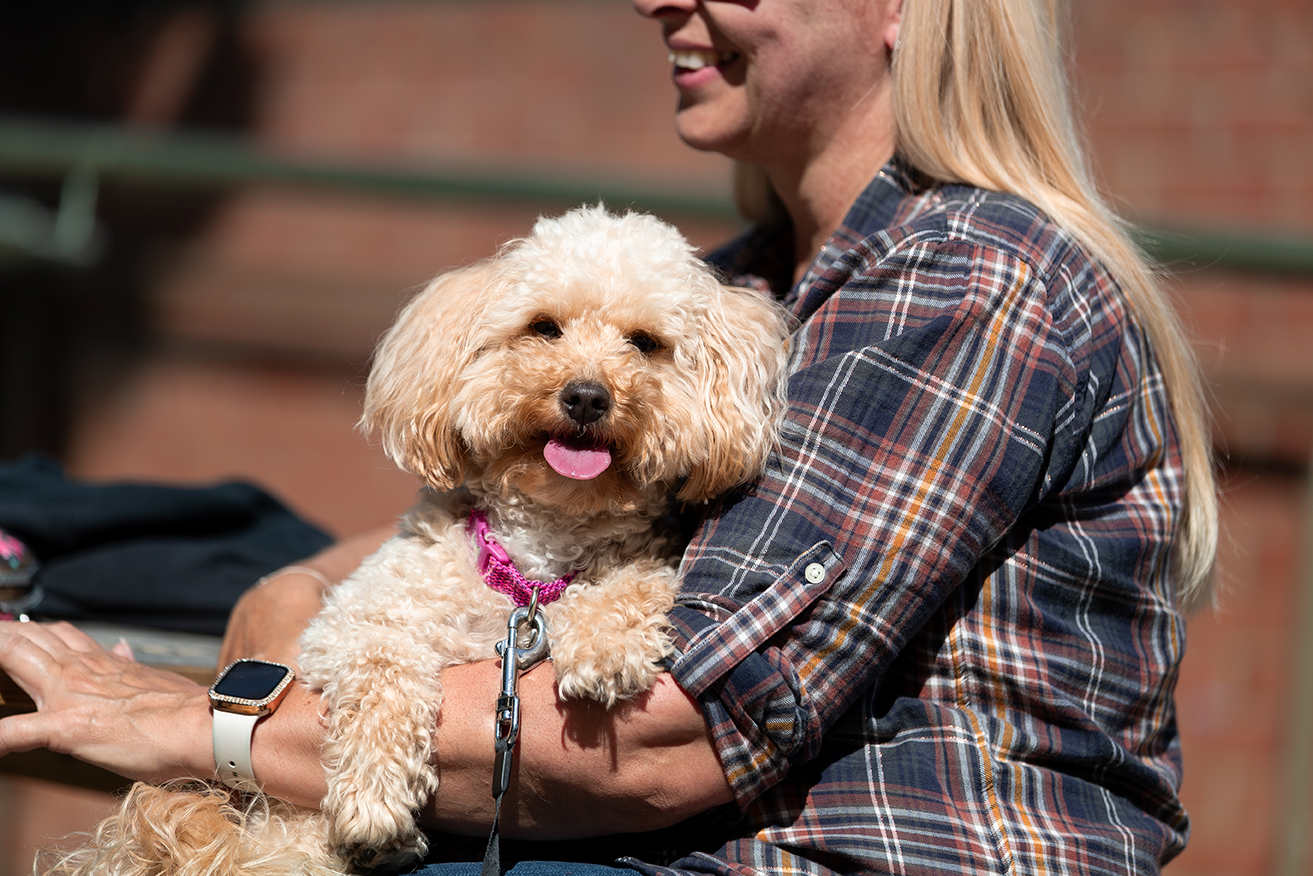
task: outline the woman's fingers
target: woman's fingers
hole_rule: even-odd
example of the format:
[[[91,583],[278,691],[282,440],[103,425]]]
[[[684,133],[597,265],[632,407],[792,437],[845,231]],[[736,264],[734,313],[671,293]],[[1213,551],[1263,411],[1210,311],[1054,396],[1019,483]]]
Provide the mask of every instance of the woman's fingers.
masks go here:
[[[0,666],[14,682],[30,695],[40,710],[53,692],[76,689],[86,691],[113,689],[115,693],[123,693],[131,673],[132,659],[130,648],[126,654],[109,652],[84,633],[69,624],[61,622],[56,624],[16,623],[0,624]]]
[[[135,655],[130,645],[125,638],[120,637],[111,650],[111,653],[128,660],[135,662]]]
[[[209,716],[205,688],[179,675],[134,662],[127,653],[111,653],[70,625],[19,624],[0,624],[0,667],[36,702],[37,712],[10,716],[0,720],[0,754],[42,747],[72,755],[128,777],[158,781],[185,775],[209,775]]]
[[[35,625],[13,623],[4,625],[0,630],[0,668],[20,687],[29,694],[39,707],[43,698],[41,694],[44,684],[59,673],[61,668],[49,649],[43,646],[40,640],[45,639],[47,644],[57,643],[56,639],[34,630],[21,632],[16,628]]]
[[[84,653],[93,653],[104,650],[91,636],[66,621],[61,621],[48,624],[28,624],[24,626],[33,626],[46,631],[73,651]]]
[[[48,651],[66,646],[62,642],[47,624],[15,621],[0,622],[0,639],[19,641],[29,641]]]
[[[31,750],[45,746],[48,734],[42,712],[31,712],[7,717],[0,721],[0,755]]]
[[[26,640],[58,659],[71,653],[81,655],[86,658],[95,658],[109,654],[91,637],[71,624],[62,621],[53,623],[5,622],[0,624],[0,639],[8,639],[13,641]]]

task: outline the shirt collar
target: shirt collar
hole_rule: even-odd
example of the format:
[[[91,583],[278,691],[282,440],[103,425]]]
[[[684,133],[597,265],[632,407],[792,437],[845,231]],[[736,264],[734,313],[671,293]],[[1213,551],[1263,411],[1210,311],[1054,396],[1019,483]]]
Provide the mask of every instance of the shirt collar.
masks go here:
[[[845,253],[863,239],[905,220],[912,211],[910,204],[914,198],[933,186],[933,180],[913,168],[898,155],[879,171],[858,196],[838,228],[832,234],[798,283],[791,284],[794,262],[794,239],[792,222],[786,214],[767,224],[756,226],[734,241],[711,254],[707,259],[727,273],[734,283],[769,292],[790,305]]]

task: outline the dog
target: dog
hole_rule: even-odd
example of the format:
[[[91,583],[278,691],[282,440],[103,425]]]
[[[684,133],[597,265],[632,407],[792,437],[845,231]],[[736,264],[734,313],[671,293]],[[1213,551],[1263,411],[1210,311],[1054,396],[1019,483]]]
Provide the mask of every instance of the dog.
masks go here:
[[[321,693],[328,735],[322,751],[328,790],[317,813],[262,798],[243,809],[218,787],[184,792],[138,785],[90,846],[68,857],[50,873],[329,873],[393,869],[418,861],[428,849],[415,815],[438,789],[431,740],[442,702],[441,671],[449,665],[494,658],[514,605],[510,589],[538,585],[559,697],[592,699],[609,707],[649,690],[671,648],[665,617],[673,604],[682,543],[664,523],[678,506],[696,506],[754,479],[769,457],[783,410],[788,328],[782,309],[760,293],[724,286],[674,228],[649,215],[611,215],[600,205],[537,221],[528,237],[508,244],[496,257],[439,276],[407,306],[380,344],[367,385],[362,427],[379,436],[386,454],[425,483],[417,505],[402,519],[401,532],[328,593],[323,610],[301,638],[303,681]]]

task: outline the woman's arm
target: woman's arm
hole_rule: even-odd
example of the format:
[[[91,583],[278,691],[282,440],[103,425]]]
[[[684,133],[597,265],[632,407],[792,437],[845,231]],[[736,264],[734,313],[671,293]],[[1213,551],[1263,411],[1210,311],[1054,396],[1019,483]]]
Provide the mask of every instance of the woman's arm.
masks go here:
[[[661,828],[732,798],[712,746],[700,709],[664,673],[651,693],[636,702],[607,711],[591,701],[558,701],[552,668],[545,663],[521,677],[522,724],[513,779],[502,810],[502,832],[510,838],[561,839]],[[429,825],[451,833],[477,835],[487,833],[492,820],[493,712],[501,681],[500,665],[496,660],[450,667],[443,672],[444,702],[435,737],[440,786],[425,815]],[[299,686],[274,715],[258,724],[251,749],[255,773],[269,794],[306,806],[316,806],[326,789],[318,755],[323,732],[317,716],[318,696]]]
[[[508,837],[559,838],[656,829],[731,798],[700,711],[665,674],[642,700],[608,711],[588,701],[557,701],[552,668],[544,664],[521,678],[522,724],[516,771],[503,811],[504,832]],[[158,781],[186,777],[213,778],[211,719],[205,689],[173,673],[153,669],[106,651],[71,625],[0,624],[0,665],[37,701],[37,712],[0,719],[0,754],[43,747],[66,753],[131,778]],[[491,824],[492,714],[501,679],[497,661],[452,667],[444,673],[445,701],[435,737],[442,784],[428,811],[433,825],[454,832],[482,834]],[[298,685],[274,714],[258,723],[251,748],[255,774],[270,794],[306,806],[316,806],[325,791],[319,753],[324,731],[318,715],[319,696]]]
[[[176,674],[146,667],[117,652],[110,654],[70,624],[11,624],[0,624],[0,666],[35,699],[38,711],[0,720],[0,753],[44,747],[74,756],[130,778],[157,781],[186,777],[213,778],[210,710],[205,688]],[[244,593],[234,608],[221,650],[220,667],[241,656],[295,664],[299,655],[298,637],[321,608],[324,586],[316,575],[287,571]],[[308,770],[293,757],[301,781],[288,783],[295,799],[313,806],[322,794],[322,771],[318,766],[319,735],[316,698],[303,688],[293,691],[276,721],[265,720],[257,726],[256,737],[287,735],[313,758]],[[334,583],[343,579],[395,531],[389,526],[346,539],[299,563]],[[296,748],[285,738],[281,747],[290,751]]]
[[[508,837],[563,838],[660,828],[731,798],[699,707],[664,673],[650,694],[609,711],[590,701],[558,701],[551,667],[545,664],[521,677],[522,725],[515,774],[503,808],[503,831]],[[37,702],[38,712],[0,719],[0,754],[43,747],[75,756],[132,779],[214,778],[210,711],[205,688],[173,673],[153,669],[103,649],[71,625],[0,624],[0,664]],[[443,673],[444,703],[435,737],[441,785],[427,812],[432,825],[454,833],[486,833],[492,819],[493,711],[502,680],[498,661],[451,667]],[[297,684],[275,713],[257,724],[251,745],[255,773],[269,794],[301,805],[315,807],[326,791],[320,753],[324,733],[317,694]],[[294,663],[299,653],[297,638],[321,605],[324,585],[315,576],[292,572],[271,579],[239,599],[224,642],[222,664],[243,655]],[[345,540],[301,563],[337,583],[395,532],[388,527]]]
[[[230,617],[220,654],[219,667],[241,657],[250,657],[295,665],[299,656],[299,638],[311,619],[321,610],[324,591],[323,581],[313,575],[295,571],[299,567],[312,569],[335,585],[356,569],[364,558],[376,551],[384,541],[396,534],[394,527],[381,527],[340,541],[316,555],[289,567],[243,594],[237,602]]]
[[[516,775],[503,807],[503,833],[528,838],[559,838],[658,828],[731,799],[699,707],[664,674],[650,695],[609,712],[589,701],[558,701],[551,667],[544,664],[521,678],[522,724]],[[427,813],[432,825],[452,833],[486,833],[492,819],[493,713],[501,682],[500,663],[488,661],[450,668],[443,673],[444,705],[435,737],[440,773],[440,788]],[[318,753],[322,739],[317,696],[300,686],[289,695],[275,715],[257,725],[251,748],[255,773],[275,797],[315,807],[325,791]],[[323,586],[315,577],[289,571],[246,593],[235,608],[225,640],[221,664],[244,655],[292,663],[298,657],[297,637],[322,604]],[[388,527],[345,540],[302,563],[335,583],[345,577],[395,531]]]
[[[543,664],[520,679],[522,727],[512,782],[502,809],[502,830],[506,836],[533,839],[563,839],[661,828],[732,799],[700,708],[663,672],[652,691],[630,703],[607,710],[591,700],[558,700],[551,665]],[[445,701],[435,737],[441,784],[427,811],[432,824],[450,833],[486,833],[492,817],[493,711],[502,676],[497,660],[452,667],[444,672]]]
[[[507,836],[564,838],[663,827],[731,798],[699,707],[664,674],[653,691],[640,700],[608,712],[590,701],[558,701],[551,667],[544,664],[521,678],[522,722],[516,774],[503,808],[503,831]],[[427,813],[433,826],[455,833],[486,833],[492,819],[493,713],[502,678],[498,661],[451,667],[443,673],[445,700],[435,739],[442,784]],[[298,655],[297,637],[322,604],[323,586],[315,577],[289,571],[246,593],[236,605],[224,643],[221,665],[243,655],[294,663]],[[251,748],[255,772],[275,796],[308,806],[317,805],[325,790],[319,759],[322,731],[318,718],[318,696],[298,686],[272,717],[258,724]],[[347,539],[301,563],[337,583],[396,531],[388,527]]]

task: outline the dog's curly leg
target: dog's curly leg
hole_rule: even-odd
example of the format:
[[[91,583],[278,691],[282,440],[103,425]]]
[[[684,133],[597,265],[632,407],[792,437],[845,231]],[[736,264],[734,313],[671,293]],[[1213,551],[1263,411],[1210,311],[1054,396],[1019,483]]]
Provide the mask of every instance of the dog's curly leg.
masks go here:
[[[669,566],[653,562],[632,564],[603,577],[595,586],[579,588],[547,610],[552,631],[552,655],[561,696],[589,698],[608,706],[650,689],[670,648],[666,616],[673,604],[675,573]]]
[[[419,859],[427,850],[427,843],[415,820],[415,813],[434,794],[438,783],[436,770],[431,761],[433,732],[442,694],[435,660],[397,660],[398,655],[413,656],[424,651],[411,641],[380,642],[355,654],[355,666],[324,688],[330,705],[328,733],[323,750],[328,790],[321,806],[329,821],[329,840],[340,857],[354,869],[396,868]]]

